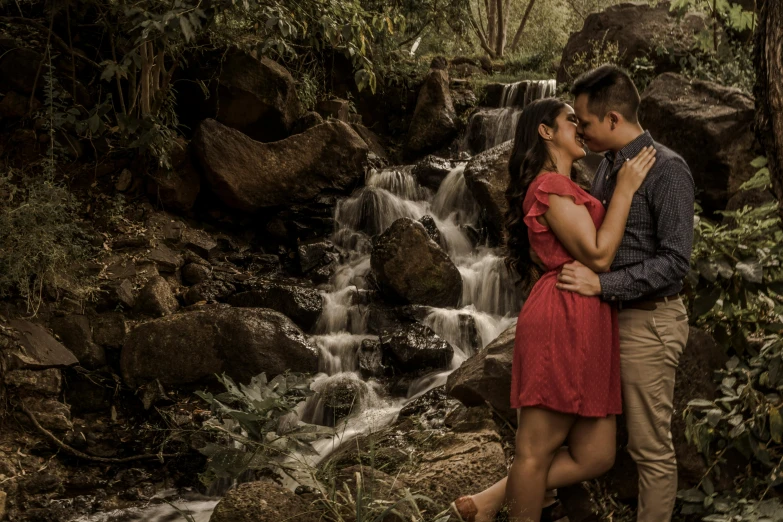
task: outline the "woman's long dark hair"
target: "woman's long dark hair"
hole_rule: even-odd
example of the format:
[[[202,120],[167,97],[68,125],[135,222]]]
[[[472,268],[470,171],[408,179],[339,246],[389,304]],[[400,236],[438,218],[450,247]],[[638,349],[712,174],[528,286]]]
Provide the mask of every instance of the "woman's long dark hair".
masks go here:
[[[524,108],[516,129],[512,152],[509,162],[510,181],[505,194],[509,206],[505,216],[506,264],[510,271],[518,273],[521,288],[525,294],[540,275],[540,271],[531,259],[529,250],[530,246],[527,226],[524,221],[523,203],[531,183],[544,168],[556,171],[556,165],[548,150],[544,140],[539,134],[538,128],[542,123],[556,130],[556,119],[567,104],[556,98],[547,98],[532,102]]]

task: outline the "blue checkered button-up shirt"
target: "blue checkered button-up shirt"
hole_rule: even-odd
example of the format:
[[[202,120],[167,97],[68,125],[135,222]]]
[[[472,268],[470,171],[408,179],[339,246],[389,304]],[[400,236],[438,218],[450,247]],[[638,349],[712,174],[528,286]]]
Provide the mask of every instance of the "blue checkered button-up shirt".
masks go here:
[[[625,232],[610,272],[599,275],[603,298],[610,301],[626,301],[674,295],[682,290],[684,276],[688,273],[693,240],[694,200],[695,185],[690,170],[683,158],[670,149],[654,141],[649,132],[645,132],[616,154],[608,152],[598,167],[591,192],[604,206],[608,206],[616,186],[617,173],[625,161],[637,155],[643,147],[653,145],[657,151],[655,163],[641,187],[633,197]]]

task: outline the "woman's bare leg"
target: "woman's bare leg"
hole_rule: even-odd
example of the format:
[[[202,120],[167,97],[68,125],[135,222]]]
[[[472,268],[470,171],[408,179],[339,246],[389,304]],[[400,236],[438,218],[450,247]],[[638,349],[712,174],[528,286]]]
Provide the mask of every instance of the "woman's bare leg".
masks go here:
[[[580,417],[574,424],[567,438],[568,447],[560,448],[554,458],[547,477],[547,489],[555,489],[598,477],[608,471],[613,466],[616,449],[616,420],[614,415],[604,418],[590,418]],[[478,511],[476,522],[491,522],[504,504],[507,476],[488,488],[472,496]]]
[[[516,435],[514,461],[509,471],[506,490],[506,502],[509,507],[509,522],[539,522],[547,487],[547,477],[552,463],[559,449],[566,440],[571,429],[577,419],[574,415],[570,415],[543,409],[530,407],[520,409],[519,425]]]

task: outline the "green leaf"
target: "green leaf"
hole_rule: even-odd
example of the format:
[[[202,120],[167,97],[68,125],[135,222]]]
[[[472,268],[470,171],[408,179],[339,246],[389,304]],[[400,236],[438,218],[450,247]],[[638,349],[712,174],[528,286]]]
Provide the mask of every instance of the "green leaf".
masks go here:
[[[179,19],[181,29],[186,42],[189,42],[195,39],[195,34],[193,28],[189,19],[185,16],[180,16]]]

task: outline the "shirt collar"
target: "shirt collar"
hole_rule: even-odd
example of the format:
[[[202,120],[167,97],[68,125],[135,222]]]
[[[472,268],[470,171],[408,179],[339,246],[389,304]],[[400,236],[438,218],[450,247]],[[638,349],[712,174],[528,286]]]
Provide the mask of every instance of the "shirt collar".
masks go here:
[[[654,145],[654,142],[648,130],[644,132],[616,153],[609,151],[605,154],[605,158],[609,161],[613,171],[617,168],[618,164],[634,157],[645,147]]]

